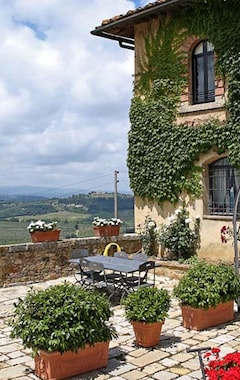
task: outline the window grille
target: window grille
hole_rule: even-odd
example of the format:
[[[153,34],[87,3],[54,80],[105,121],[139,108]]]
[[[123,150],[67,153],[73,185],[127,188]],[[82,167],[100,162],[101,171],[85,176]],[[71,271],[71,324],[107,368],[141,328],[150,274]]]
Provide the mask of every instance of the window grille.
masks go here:
[[[208,213],[211,215],[233,215],[235,203],[235,200],[240,183],[240,174],[229,162],[227,158],[223,158],[216,161],[209,165],[208,188]],[[237,212],[238,215],[240,215],[240,207],[239,205]]]

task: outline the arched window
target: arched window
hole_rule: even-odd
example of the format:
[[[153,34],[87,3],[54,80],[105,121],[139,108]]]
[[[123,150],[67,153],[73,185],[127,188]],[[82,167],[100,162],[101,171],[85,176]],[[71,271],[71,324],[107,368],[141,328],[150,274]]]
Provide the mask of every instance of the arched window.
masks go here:
[[[228,158],[223,158],[216,161],[209,165],[209,200],[208,204],[209,210],[209,214],[216,215],[232,215],[234,210],[235,200],[236,195],[240,184],[240,173],[229,163]]]
[[[192,59],[192,82],[193,86],[192,90],[193,98],[193,104],[197,104],[202,103],[211,102],[215,100],[215,88],[214,65],[214,50],[213,46],[210,42],[206,41],[201,41],[196,47],[193,52]]]

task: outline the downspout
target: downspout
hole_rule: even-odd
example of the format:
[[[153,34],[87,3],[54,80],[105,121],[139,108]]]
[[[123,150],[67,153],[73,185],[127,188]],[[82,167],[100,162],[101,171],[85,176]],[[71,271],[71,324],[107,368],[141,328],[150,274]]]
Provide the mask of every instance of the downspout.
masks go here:
[[[131,50],[134,50],[134,46],[125,44],[125,42],[121,41],[119,41],[119,45],[122,49],[123,48]]]
[[[238,249],[238,245],[237,220],[237,213],[238,205],[240,197],[240,186],[237,193],[237,196],[235,202],[233,218],[233,229],[234,247],[234,259],[235,271],[238,276],[239,274],[239,266]],[[240,298],[239,296],[237,300],[236,300],[238,308],[238,312],[240,312]]]

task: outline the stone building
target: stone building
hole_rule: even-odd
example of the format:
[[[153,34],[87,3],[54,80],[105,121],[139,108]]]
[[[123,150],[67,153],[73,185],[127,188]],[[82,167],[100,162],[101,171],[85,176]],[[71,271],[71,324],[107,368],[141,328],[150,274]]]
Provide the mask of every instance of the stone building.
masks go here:
[[[223,225],[232,226],[234,206],[240,183],[239,162],[238,156],[239,148],[239,119],[240,97],[237,90],[240,78],[235,69],[239,53],[239,8],[237,1],[171,0],[159,0],[121,15],[105,20],[90,33],[95,35],[117,41],[121,48],[134,49],[135,59],[135,99],[138,99],[130,112],[131,130],[129,136],[129,150],[128,163],[131,186],[135,196],[135,225],[142,224],[148,214],[159,224],[164,223],[179,205],[186,204],[192,216],[201,216],[201,247],[198,253],[200,257],[215,261],[219,260],[232,262],[234,257],[233,242],[221,244],[220,231]],[[155,121],[161,119],[156,110],[156,119],[146,111],[156,100],[152,94],[154,85],[159,79],[163,79],[175,84],[180,88],[176,112],[173,107],[174,120],[163,110],[162,103],[159,107],[159,114],[166,119],[166,125],[173,125],[175,129],[170,129],[171,136],[166,134],[164,121],[156,134]],[[176,93],[167,87],[167,96],[174,101]],[[139,122],[139,137],[134,136],[134,129]],[[166,158],[159,158],[166,146]],[[141,135],[146,127],[149,137]],[[143,115],[142,120],[136,118],[139,112]],[[166,175],[168,183],[160,180]],[[138,143],[143,153],[137,151]],[[156,140],[150,140],[155,132]],[[171,200],[171,190],[174,196]],[[180,130],[184,136],[182,140]],[[174,141],[170,143],[171,137]]]

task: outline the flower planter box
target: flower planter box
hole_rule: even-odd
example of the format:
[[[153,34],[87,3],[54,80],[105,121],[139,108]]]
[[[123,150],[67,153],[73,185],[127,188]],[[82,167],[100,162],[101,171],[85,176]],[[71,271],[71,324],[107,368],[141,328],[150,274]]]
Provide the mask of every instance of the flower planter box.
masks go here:
[[[118,236],[120,231],[120,225],[116,225],[112,226],[93,226],[95,236],[98,237],[116,236]]]
[[[107,233],[107,226],[93,226],[94,234],[97,237],[103,237],[108,236]]]
[[[219,304],[215,307],[212,307],[206,310],[204,309],[194,308],[190,306],[186,305],[182,305],[181,308],[182,312],[183,326],[188,329],[199,330],[207,329],[207,328],[216,326],[220,324],[228,322],[234,319],[234,309],[233,300],[228,302]]]
[[[137,344],[138,344],[143,347],[151,347],[156,345],[159,343],[162,326],[164,322],[144,323],[146,322],[131,321],[135,335],[136,340]]]
[[[108,236],[118,236],[120,232],[120,225],[114,225],[112,226],[107,226],[108,232]]]
[[[65,352],[62,354],[58,352],[50,352],[42,350],[40,351],[39,355],[35,356],[35,374],[41,379],[46,380],[57,380],[66,379],[70,377],[101,368],[107,366],[108,360],[108,356],[109,342],[98,342],[94,346],[86,345],[84,349],[79,349],[77,353],[70,351]]]
[[[55,241],[59,240],[61,230],[57,229],[50,231],[36,231],[31,233],[31,238],[33,243],[47,241]]]

